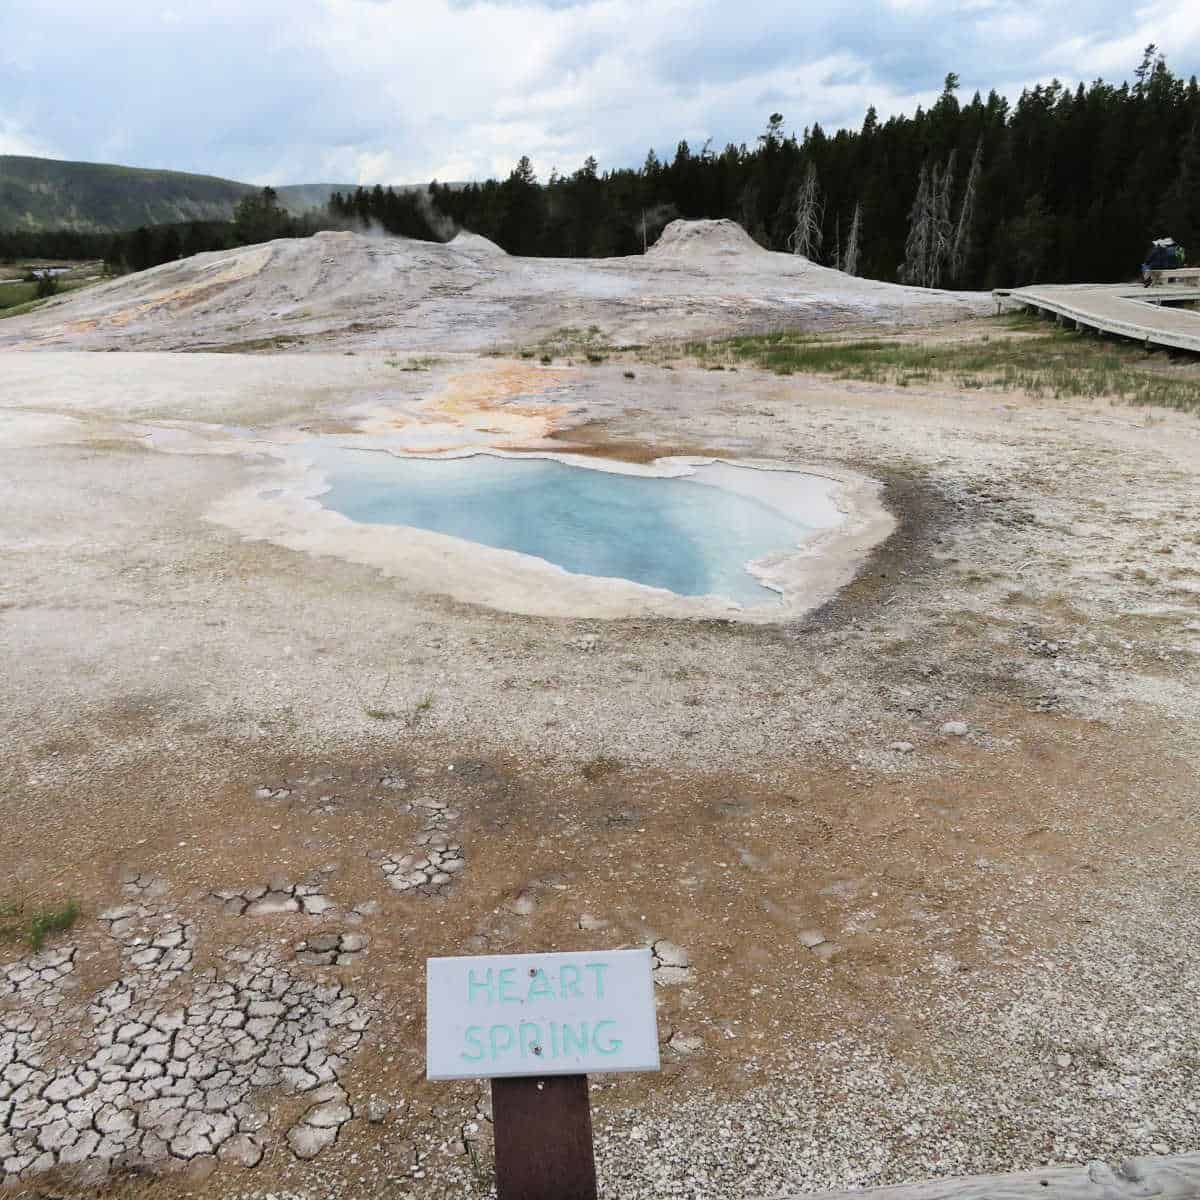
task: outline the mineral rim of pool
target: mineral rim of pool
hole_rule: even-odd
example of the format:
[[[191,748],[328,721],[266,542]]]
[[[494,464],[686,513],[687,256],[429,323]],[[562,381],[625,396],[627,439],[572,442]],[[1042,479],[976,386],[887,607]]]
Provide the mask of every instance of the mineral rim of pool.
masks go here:
[[[578,575],[622,579],[689,597],[715,595],[756,606],[781,599],[747,570],[750,564],[769,555],[789,551],[842,520],[824,481],[805,494],[809,500],[798,512],[747,493],[754,488],[729,485],[747,473],[816,479],[793,472],[762,472],[721,462],[696,467],[690,475],[663,477],[584,467],[540,457],[502,457],[481,453],[465,457],[430,459],[321,447],[312,457],[328,482],[320,504],[357,522],[412,527],[538,558]]]

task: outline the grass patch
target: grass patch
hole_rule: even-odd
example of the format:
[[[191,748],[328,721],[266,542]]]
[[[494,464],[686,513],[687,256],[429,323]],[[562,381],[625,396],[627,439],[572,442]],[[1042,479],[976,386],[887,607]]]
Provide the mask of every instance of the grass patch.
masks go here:
[[[386,365],[406,372],[421,372],[430,370],[441,364],[443,360],[435,356],[414,356],[407,359],[385,359]]]
[[[586,328],[567,326],[561,327],[540,340],[533,349],[535,353],[541,353],[543,363],[548,359],[582,357],[595,366],[615,351],[603,337],[599,327],[594,325]]]
[[[935,344],[876,338],[838,339],[789,332],[685,343],[682,351],[710,369],[744,363],[782,375],[804,373],[899,386],[945,383],[968,390],[1022,391],[1034,397],[1106,397],[1136,405],[1155,405],[1200,414],[1200,363],[1171,366],[1171,356],[1164,351],[1150,352],[1133,343],[1102,340],[1051,327],[1024,314],[1002,319],[996,336],[985,334],[975,339]]]
[[[55,295],[38,297],[39,284],[35,282],[20,281],[0,283],[0,319],[22,315],[34,310],[51,299],[58,298],[91,285],[93,281],[83,280],[74,280],[60,276],[55,279],[57,290]]]
[[[281,350],[293,345],[303,344],[305,340],[303,335],[280,334],[272,336],[216,345],[197,346],[195,352],[210,353],[243,354]]]
[[[59,907],[26,911],[23,903],[0,905],[0,941],[22,941],[35,953],[41,950],[50,935],[68,930],[74,925],[80,914],[80,906],[74,901],[69,901]]]

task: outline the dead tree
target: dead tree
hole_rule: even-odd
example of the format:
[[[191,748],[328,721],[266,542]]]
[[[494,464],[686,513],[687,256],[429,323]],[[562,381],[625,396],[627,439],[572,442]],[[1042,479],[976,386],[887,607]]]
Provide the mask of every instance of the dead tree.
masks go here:
[[[940,286],[944,271],[950,260],[953,242],[954,226],[951,216],[953,184],[957,152],[952,151],[945,166],[941,171],[935,166],[930,183],[932,208],[931,227],[931,242],[925,286],[935,288]]]
[[[841,264],[841,268],[847,275],[858,275],[861,252],[861,201],[855,208],[844,255]]]
[[[956,155],[952,152],[945,166],[923,164],[919,176],[917,193],[910,214],[909,233],[906,242],[903,275],[906,283],[928,288],[938,288],[952,255],[955,227],[951,217],[953,185]]]
[[[795,215],[795,226],[789,238],[789,246],[795,255],[811,258],[820,250],[823,238],[823,208],[815,163],[810,162],[797,195]]]
[[[963,283],[967,257],[970,251],[977,190],[982,167],[983,140],[981,136],[976,146],[966,181],[950,255],[950,272],[953,283],[959,284]]]
[[[928,262],[932,238],[932,206],[930,202],[930,179],[928,166],[924,163],[920,169],[917,192],[909,215],[909,232],[906,240],[903,276],[905,282],[917,286],[923,286],[928,272]]]

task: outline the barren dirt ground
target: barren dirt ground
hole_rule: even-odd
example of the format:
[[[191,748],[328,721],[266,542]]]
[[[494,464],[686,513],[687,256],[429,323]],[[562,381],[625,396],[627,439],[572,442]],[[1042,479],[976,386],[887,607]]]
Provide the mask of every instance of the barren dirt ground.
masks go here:
[[[59,346],[0,358],[0,798],[0,901],[35,911],[77,899],[82,916],[35,956],[15,941],[0,945],[0,1179],[18,1195],[484,1196],[491,1185],[490,1103],[481,1085],[423,1082],[423,959],[437,953],[655,945],[663,1072],[592,1080],[599,1167],[606,1196],[756,1196],[1195,1148],[1200,1139],[1200,829],[1195,778],[1200,741],[1200,426],[1193,417],[1092,402],[699,370],[685,361],[587,363],[448,353],[434,332],[419,359],[357,341],[265,354],[77,353]],[[429,445],[553,446],[640,460],[686,452],[847,467],[881,480],[899,528],[834,600],[801,621],[767,627],[715,621],[541,619],[445,600],[394,574],[243,538],[209,517],[238,488],[273,486],[281,445],[352,433]]]

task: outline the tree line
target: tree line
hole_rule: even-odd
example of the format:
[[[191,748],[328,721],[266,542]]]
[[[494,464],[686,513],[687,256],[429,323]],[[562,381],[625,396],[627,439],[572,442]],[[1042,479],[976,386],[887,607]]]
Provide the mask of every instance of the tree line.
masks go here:
[[[641,167],[603,171],[592,156],[569,175],[554,169],[543,183],[525,156],[505,179],[459,186],[432,183],[428,189],[362,188],[332,197],[327,212],[296,218],[283,211],[270,189],[240,202],[233,222],[193,222],[111,235],[0,234],[0,257],[103,257],[116,269],[139,269],[196,252],[333,228],[373,227],[407,237],[446,242],[458,228],[471,229],[518,255],[590,257],[641,253],[674,218],[733,218],[766,248],[793,253],[867,277],[932,286],[985,288],[1035,282],[1116,280],[1133,276],[1151,237],[1174,236],[1200,261],[1200,85],[1174,75],[1155,46],[1149,46],[1130,81],[1065,87],[1057,81],[1024,90],[1014,106],[995,92],[960,101],[958,77],[951,73],[933,106],[882,121],[872,107],[858,129],[827,134],[818,124],[788,135],[782,113],[773,113],[754,143],[694,149],[682,140],[668,162],[651,149]]]
[[[268,188],[243,198],[236,207],[232,221],[200,220],[141,227],[125,233],[92,233],[69,230],[0,232],[0,260],[41,259],[70,260],[102,260],[113,275],[140,270],[208,251],[224,250],[283,237],[305,237],[331,224],[326,214],[317,212],[295,217],[280,205],[274,189]]]
[[[682,140],[668,162],[651,150],[640,168],[601,172],[594,157],[568,175],[555,170],[541,183],[529,159],[523,157],[507,178],[457,187],[433,183],[426,198],[375,188],[332,198],[333,213],[409,236],[445,240],[441,217],[494,240],[512,254],[560,256],[608,256],[640,253],[673,218],[733,218],[767,249],[796,252],[867,277],[925,285],[985,288],[1031,282],[1113,280],[1133,276],[1152,236],[1174,236],[1200,260],[1200,89],[1194,76],[1185,81],[1172,73],[1158,48],[1149,46],[1131,81],[1066,87],[1057,81],[1025,90],[1014,106],[994,91],[961,102],[957,75],[947,75],[941,96],[931,107],[883,121],[869,108],[860,128],[827,134],[818,124],[788,136],[782,114],[774,113],[755,143],[695,149]]]

